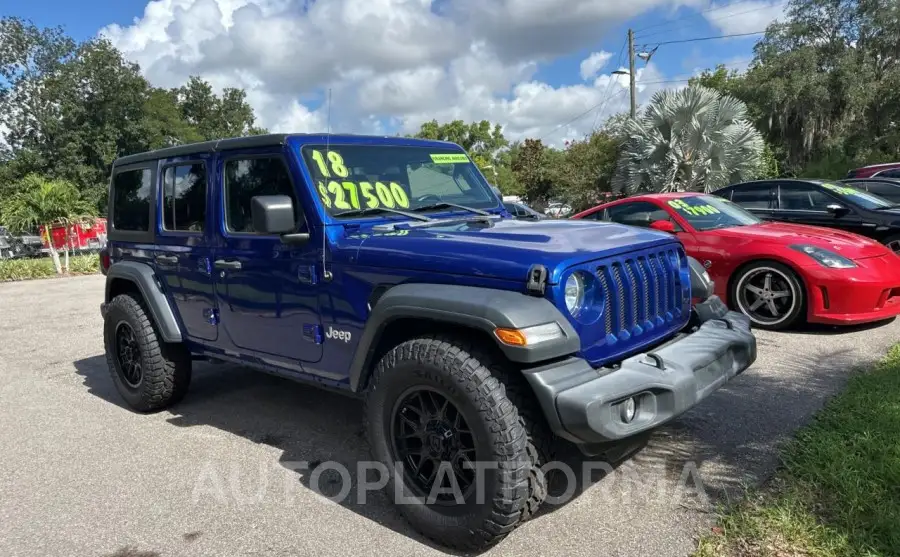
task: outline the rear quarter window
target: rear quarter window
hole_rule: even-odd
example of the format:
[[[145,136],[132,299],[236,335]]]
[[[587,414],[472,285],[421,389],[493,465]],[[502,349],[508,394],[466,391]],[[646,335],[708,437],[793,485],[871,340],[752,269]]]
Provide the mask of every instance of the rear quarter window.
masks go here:
[[[150,231],[150,217],[152,197],[152,171],[148,168],[125,170],[114,174],[112,187],[113,207],[112,221],[113,227],[116,231],[146,232]]]

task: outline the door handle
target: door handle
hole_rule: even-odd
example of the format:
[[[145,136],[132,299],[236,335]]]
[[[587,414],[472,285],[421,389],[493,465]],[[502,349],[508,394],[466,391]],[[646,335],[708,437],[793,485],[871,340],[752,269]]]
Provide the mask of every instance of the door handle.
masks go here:
[[[178,258],[175,256],[158,255],[154,258],[157,263],[162,264],[166,264],[173,265],[178,263]]]
[[[215,268],[220,269],[225,269],[234,270],[241,269],[242,265],[240,261],[215,260],[214,264]]]

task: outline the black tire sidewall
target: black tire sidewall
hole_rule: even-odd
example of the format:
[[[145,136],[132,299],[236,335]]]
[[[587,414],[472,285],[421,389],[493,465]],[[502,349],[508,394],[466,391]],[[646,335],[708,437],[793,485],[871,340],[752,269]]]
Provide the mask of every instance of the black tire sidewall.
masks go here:
[[[744,267],[734,276],[730,294],[733,308],[750,317],[753,328],[773,330],[782,330],[790,327],[796,323],[805,310],[807,302],[807,295],[804,284],[795,271],[782,263],[774,261],[758,261]],[[757,270],[768,267],[774,269],[786,277],[796,294],[794,307],[785,319],[774,324],[759,323],[741,309],[739,301],[739,286],[745,276]]]
[[[418,499],[412,491],[401,482],[398,487],[393,464],[395,458],[392,442],[392,423],[394,406],[410,387],[421,386],[436,390],[449,399],[463,415],[469,428],[474,434],[477,458],[483,461],[495,460],[498,432],[492,432],[476,406],[479,389],[466,389],[457,377],[429,362],[420,360],[397,360],[370,388],[367,401],[367,415],[370,445],[373,456],[391,472],[387,488],[389,498],[395,498],[398,493],[405,497]],[[448,506],[398,501],[398,506],[409,522],[420,531],[432,532],[435,537],[450,539],[480,530],[485,521],[489,520],[493,511],[492,502],[499,497],[500,482],[496,468],[490,467],[483,471],[482,489],[476,482],[476,499],[467,501],[462,505]],[[522,459],[526,459],[523,444]]]
[[[149,345],[145,335],[141,334],[141,319],[130,311],[124,300],[117,298],[110,303],[105,317],[104,334],[110,374],[118,391],[130,406],[139,409],[144,408],[143,390],[147,368],[147,352]],[[142,376],[140,384],[136,387],[129,385],[123,378],[117,352],[116,333],[118,325],[123,322],[127,323],[131,328],[140,350]]]

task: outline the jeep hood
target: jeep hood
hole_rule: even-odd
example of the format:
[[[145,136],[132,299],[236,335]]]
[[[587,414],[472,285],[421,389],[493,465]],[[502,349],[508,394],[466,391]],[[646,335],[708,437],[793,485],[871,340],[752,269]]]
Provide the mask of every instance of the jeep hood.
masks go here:
[[[437,226],[405,229],[384,233],[367,230],[358,232],[364,238],[358,247],[357,262],[366,266],[411,269],[461,275],[473,275],[519,281],[525,279],[529,268],[536,263],[547,267],[549,283],[556,284],[563,270],[576,264],[643,248],[675,242],[673,235],[652,230],[610,223],[568,220],[522,221],[511,218],[487,223],[461,222]]]

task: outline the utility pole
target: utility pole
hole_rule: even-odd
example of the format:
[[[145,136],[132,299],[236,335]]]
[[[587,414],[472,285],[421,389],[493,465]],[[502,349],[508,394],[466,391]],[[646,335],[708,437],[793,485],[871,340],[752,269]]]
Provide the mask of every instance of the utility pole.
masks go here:
[[[636,119],[636,96],[635,73],[635,58],[634,33],[632,29],[628,29],[629,66],[630,96],[630,114],[632,119]]]

